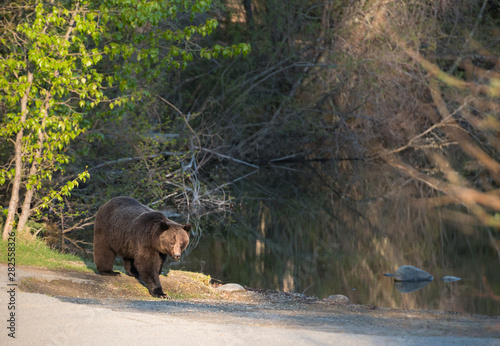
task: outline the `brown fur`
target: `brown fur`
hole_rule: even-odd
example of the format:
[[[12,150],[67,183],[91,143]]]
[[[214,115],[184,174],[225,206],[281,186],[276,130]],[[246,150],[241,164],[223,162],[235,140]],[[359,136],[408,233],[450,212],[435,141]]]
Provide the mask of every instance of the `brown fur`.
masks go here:
[[[104,204],[97,212],[94,228],[94,259],[99,273],[103,275],[118,275],[119,273],[113,271],[113,264],[116,256],[122,257],[127,274],[134,276],[143,281],[152,296],[168,298],[162,289],[159,277],[162,267],[167,255],[171,256],[176,261],[180,259],[182,251],[186,248],[189,242],[189,232],[192,226],[188,224],[183,226],[168,219],[162,213],[149,208],[130,197],[117,197]]]

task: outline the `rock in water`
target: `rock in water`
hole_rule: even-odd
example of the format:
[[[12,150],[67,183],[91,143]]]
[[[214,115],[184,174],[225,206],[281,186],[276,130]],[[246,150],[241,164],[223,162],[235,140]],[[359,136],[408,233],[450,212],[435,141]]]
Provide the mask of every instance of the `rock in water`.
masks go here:
[[[343,295],[338,294],[336,295],[332,295],[324,299],[324,300],[337,304],[345,304],[349,303],[349,298]]]
[[[445,282],[453,282],[461,280],[461,278],[453,276],[446,276],[441,279]]]
[[[413,266],[405,265],[398,268],[395,273],[394,280],[396,281],[408,282],[433,281],[433,276],[423,270],[420,269]]]
[[[238,284],[234,283],[230,283],[218,287],[217,290],[226,291],[232,291],[230,292],[239,291],[245,291],[245,288]]]

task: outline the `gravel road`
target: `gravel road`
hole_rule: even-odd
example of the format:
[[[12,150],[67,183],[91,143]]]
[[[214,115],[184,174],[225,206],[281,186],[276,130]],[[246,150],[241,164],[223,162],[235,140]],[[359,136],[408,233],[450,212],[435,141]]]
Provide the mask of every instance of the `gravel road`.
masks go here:
[[[500,345],[500,317],[461,315],[432,312],[416,312],[360,306],[337,306],[314,303],[310,304],[296,303],[265,303],[251,304],[234,301],[214,302],[210,301],[138,300],[107,298],[50,297],[42,294],[15,291],[15,339],[9,336],[9,314],[8,305],[11,300],[6,275],[2,274],[0,301],[1,332],[0,345],[178,345],[410,345]],[[31,275],[41,276],[39,272],[25,268],[18,274],[27,277]],[[0,273],[6,273],[6,266],[1,265]],[[48,281],[51,275],[44,274]],[[82,279],[76,277],[75,282]]]

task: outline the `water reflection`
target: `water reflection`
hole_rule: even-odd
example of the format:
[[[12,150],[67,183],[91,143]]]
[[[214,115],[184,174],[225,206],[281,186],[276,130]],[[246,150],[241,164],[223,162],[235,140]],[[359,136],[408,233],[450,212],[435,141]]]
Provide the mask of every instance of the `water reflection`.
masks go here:
[[[344,294],[354,303],[409,309],[441,310],[496,315],[500,315],[500,303],[492,298],[492,294],[500,294],[499,258],[489,244],[488,234],[483,229],[443,222],[438,213],[412,207],[413,198],[421,196],[421,186],[412,181],[388,176],[386,172],[377,172],[377,167],[343,167],[340,175],[337,166],[294,167],[296,171],[284,170],[263,171],[233,185],[231,192],[243,206],[232,215],[232,220],[222,222],[212,217],[201,221],[202,234],[197,247],[193,248],[183,265],[185,269],[202,271],[223,282],[234,282],[252,287],[297,292],[324,298],[334,294]],[[455,276],[464,280],[451,283],[437,280],[417,290],[406,287],[395,286],[392,278],[384,277],[384,273],[393,272],[402,264],[410,264],[426,270],[436,277]]]
[[[394,282],[394,285],[397,290],[402,293],[409,293],[414,292],[423,288],[431,283],[431,281],[422,281],[418,282]]]

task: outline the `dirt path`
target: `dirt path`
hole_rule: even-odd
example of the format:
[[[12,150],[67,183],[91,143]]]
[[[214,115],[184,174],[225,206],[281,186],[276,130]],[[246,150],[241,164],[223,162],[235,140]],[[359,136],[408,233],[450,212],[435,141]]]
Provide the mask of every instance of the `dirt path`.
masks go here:
[[[0,345],[20,344],[61,345],[74,344],[82,345],[105,344],[143,345],[152,344],[199,345],[311,345],[334,344],[371,345],[375,344],[414,345],[430,344],[500,345],[500,318],[449,313],[405,311],[357,305],[336,305],[295,295],[277,292],[246,291],[238,293],[222,293],[186,273],[170,273],[162,282],[169,292],[186,291],[188,296],[198,292],[192,299],[151,300],[134,278],[123,276],[116,278],[98,276],[92,273],[63,272],[23,267],[16,269],[17,290],[15,296],[15,340],[8,337],[8,307],[9,299],[5,265],[0,265],[1,280],[0,309],[1,332]]]

